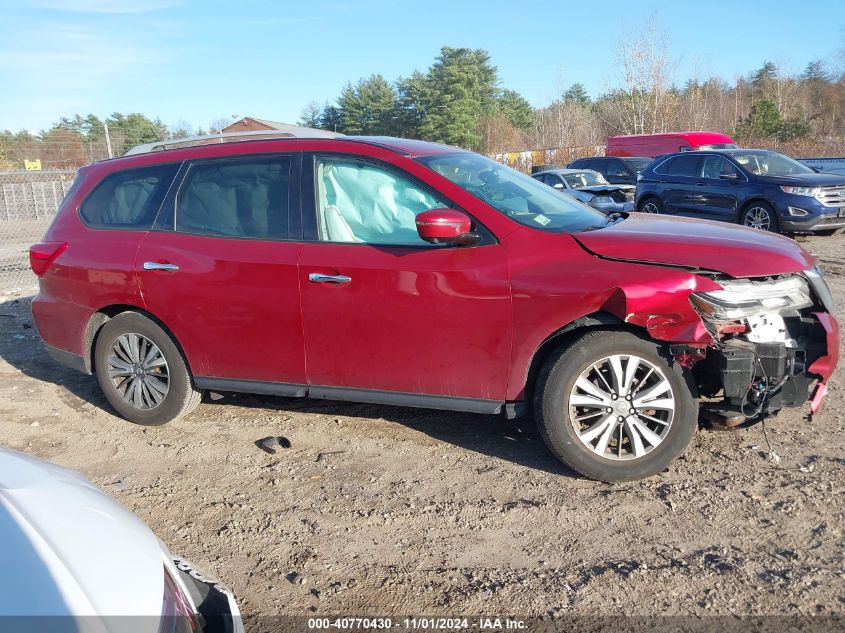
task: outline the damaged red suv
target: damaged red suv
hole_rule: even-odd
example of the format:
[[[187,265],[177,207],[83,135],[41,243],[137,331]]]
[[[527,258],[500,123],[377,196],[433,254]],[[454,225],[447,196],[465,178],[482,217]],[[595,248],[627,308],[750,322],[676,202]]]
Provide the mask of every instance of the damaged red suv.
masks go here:
[[[151,151],[144,147],[127,156],[83,167],[44,240],[31,248],[31,264],[41,283],[32,308],[39,333],[56,361],[96,376],[108,402],[120,415],[138,424],[162,424],[192,411],[206,390],[345,400],[517,416],[532,410],[549,449],[571,468],[587,476],[608,481],[637,479],[661,471],[683,452],[697,428],[699,413],[731,422],[764,416],[786,406],[820,403],[838,359],[839,331],[829,289],[808,253],[789,238],[720,223],[629,214],[604,215],[524,175],[474,153],[425,142],[385,138],[336,137],[249,140]]]

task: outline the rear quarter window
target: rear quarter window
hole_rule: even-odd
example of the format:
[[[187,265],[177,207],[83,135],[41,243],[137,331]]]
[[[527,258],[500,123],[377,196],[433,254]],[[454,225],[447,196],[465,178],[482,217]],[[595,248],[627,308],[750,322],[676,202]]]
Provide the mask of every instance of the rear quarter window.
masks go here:
[[[109,228],[145,230],[151,228],[163,199],[178,168],[178,164],[167,164],[121,171],[106,176],[85,199],[80,207],[80,216],[85,224],[94,228]]]

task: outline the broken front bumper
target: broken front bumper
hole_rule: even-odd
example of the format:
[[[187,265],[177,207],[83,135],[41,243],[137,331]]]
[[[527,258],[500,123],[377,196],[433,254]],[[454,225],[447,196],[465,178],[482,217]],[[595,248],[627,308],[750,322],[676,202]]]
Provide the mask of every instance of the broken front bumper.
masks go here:
[[[773,413],[784,407],[800,406],[810,400],[812,413],[818,412],[827,390],[826,384],[835,370],[839,358],[840,330],[837,320],[830,313],[816,312],[789,319],[789,330],[793,333],[796,344],[787,346],[784,342],[756,343],[736,337],[724,338],[717,347],[708,349],[704,358],[692,368],[700,393],[706,400],[701,404],[704,415],[738,421]]]

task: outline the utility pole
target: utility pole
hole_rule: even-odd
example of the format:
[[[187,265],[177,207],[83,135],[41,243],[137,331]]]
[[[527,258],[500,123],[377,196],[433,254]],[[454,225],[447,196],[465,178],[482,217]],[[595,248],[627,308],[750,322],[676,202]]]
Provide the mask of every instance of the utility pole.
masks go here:
[[[105,138],[106,142],[108,157],[113,159],[113,152],[109,132],[108,126],[106,122],[103,122]]]

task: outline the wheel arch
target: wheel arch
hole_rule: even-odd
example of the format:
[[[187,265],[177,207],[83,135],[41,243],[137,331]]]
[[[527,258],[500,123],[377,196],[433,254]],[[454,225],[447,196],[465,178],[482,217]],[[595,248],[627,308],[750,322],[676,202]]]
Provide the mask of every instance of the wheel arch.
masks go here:
[[[135,312],[149,319],[164,330],[174,343],[181,354],[190,374],[193,375],[191,369],[190,362],[181,344],[170,328],[158,317],[145,309],[135,305],[127,304],[112,304],[101,308],[92,314],[86,326],[84,336],[83,359],[86,369],[90,373],[96,373],[96,367],[94,355],[97,339],[102,328],[107,322],[119,315],[128,312]]]
[[[647,201],[651,200],[656,200],[662,204],[662,200],[661,200],[659,195],[653,192],[647,192],[642,195],[636,202],[636,209],[638,213]]]
[[[537,377],[541,369],[549,357],[568,343],[572,339],[588,331],[602,329],[627,331],[638,336],[650,339],[645,328],[633,325],[624,321],[606,310],[601,310],[579,318],[560,328],[544,339],[532,356],[528,366],[523,387],[523,402],[528,406],[532,401]]]
[[[761,195],[756,195],[746,200],[739,206],[736,217],[736,223],[742,223],[742,216],[749,207],[756,203],[763,203],[772,210],[776,220],[779,219],[778,214],[773,204],[765,197]]]

